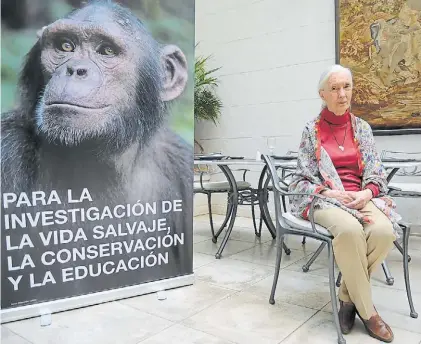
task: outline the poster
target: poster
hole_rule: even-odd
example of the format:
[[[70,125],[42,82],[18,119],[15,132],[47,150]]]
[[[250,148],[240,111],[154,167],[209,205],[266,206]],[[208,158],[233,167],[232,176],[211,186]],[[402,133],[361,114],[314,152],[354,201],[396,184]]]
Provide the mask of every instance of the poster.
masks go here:
[[[337,0],[337,28],[338,62],[352,70],[355,84],[353,95],[352,109],[353,113],[367,121],[372,126],[374,133],[400,134],[421,133],[421,2],[417,0],[390,0],[386,1],[366,0]]]
[[[148,1],[132,0],[83,2],[76,0],[32,0],[17,8],[12,1],[2,1],[3,36],[2,41],[1,186],[1,312],[45,303],[192,275],[193,130],[194,0],[172,0]]]

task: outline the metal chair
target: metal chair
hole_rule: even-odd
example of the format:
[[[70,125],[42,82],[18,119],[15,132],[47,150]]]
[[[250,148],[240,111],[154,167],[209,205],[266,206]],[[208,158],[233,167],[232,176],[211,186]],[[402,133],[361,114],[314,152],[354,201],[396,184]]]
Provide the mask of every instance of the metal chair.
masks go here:
[[[334,321],[336,327],[339,344],[346,343],[341,331],[339,323],[338,310],[335,286],[335,261],[332,241],[333,236],[326,228],[314,223],[314,205],[317,199],[321,199],[326,198],[319,194],[310,195],[314,197],[310,205],[309,216],[309,221],[293,216],[289,211],[284,211],[281,205],[281,200],[289,196],[298,195],[307,195],[309,194],[289,193],[282,189],[281,185],[281,179],[277,173],[274,161],[269,155],[261,155],[268,168],[268,174],[270,174],[272,181],[274,195],[276,228],[276,246],[277,252],[275,270],[272,288],[269,300],[270,305],[275,303],[275,294],[277,283],[279,277],[282,254],[282,249],[285,235],[294,235],[310,237],[321,242],[328,246],[329,268],[329,285]],[[411,310],[411,317],[418,317],[414,309],[412,301],[412,297],[410,289],[408,265],[407,259],[404,259],[405,280],[408,298]],[[409,227],[405,227],[404,246],[405,247],[404,254],[407,258],[407,240],[409,233]]]
[[[208,170],[206,171],[200,171],[200,178],[199,182],[194,182],[194,194],[199,193],[206,194],[208,203],[208,211],[213,243],[216,243],[219,236],[227,224],[233,208],[231,189],[230,185],[228,181],[204,181],[203,178],[205,174],[210,176],[219,174],[224,172],[212,172]],[[219,193],[227,194],[227,208],[225,218],[222,224],[215,234],[214,223],[212,216],[212,194]],[[238,169],[243,171],[243,180],[236,181],[238,192],[238,204],[242,205],[248,202],[252,207],[253,222],[255,226],[256,221],[255,218],[254,206],[258,204],[258,200],[253,198],[253,195],[250,183],[246,181],[246,174],[249,169]]]
[[[333,237],[328,230],[321,226],[315,224],[313,219],[314,205],[315,201],[319,198],[325,198],[319,194],[315,195],[311,204],[310,211],[310,217],[311,221],[306,221],[293,216],[290,212],[284,211],[280,200],[292,195],[301,195],[296,193],[289,193],[283,190],[280,185],[281,179],[277,173],[273,159],[267,155],[261,155],[268,168],[268,172],[271,177],[274,196],[276,231],[276,246],[277,252],[275,270],[273,283],[269,301],[270,304],[275,304],[275,295],[277,283],[279,277],[282,254],[282,248],[285,235],[294,235],[310,237],[320,241],[328,245],[329,261],[329,285],[333,314],[337,332],[339,344],[345,344],[346,342],[342,334],[340,327],[338,313],[338,308],[336,298],[335,283],[334,266],[335,262],[334,257],[332,241]]]

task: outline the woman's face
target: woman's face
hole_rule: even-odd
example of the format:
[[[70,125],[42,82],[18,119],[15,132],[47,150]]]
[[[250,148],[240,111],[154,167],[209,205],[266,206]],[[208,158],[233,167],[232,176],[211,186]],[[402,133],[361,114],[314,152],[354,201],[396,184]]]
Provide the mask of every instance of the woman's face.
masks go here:
[[[351,102],[352,94],[352,81],[350,77],[347,73],[343,72],[338,72],[332,74],[329,78],[326,84],[324,89],[319,92],[320,96],[326,103],[328,109],[337,115],[343,115],[350,106]]]

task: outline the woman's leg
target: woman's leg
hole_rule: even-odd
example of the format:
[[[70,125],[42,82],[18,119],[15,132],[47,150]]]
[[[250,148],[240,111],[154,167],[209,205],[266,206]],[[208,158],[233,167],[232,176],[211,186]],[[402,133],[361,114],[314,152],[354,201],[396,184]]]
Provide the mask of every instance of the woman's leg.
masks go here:
[[[341,328],[344,333],[348,333],[352,328],[355,317],[353,303],[363,321],[365,327],[370,336],[386,342],[392,342],[394,337],[391,329],[375,311],[372,300],[370,280],[370,275],[374,270],[385,258],[393,245],[395,238],[391,222],[371,202],[361,210],[372,218],[373,223],[362,226],[353,216],[339,208],[334,208],[315,211],[315,221],[329,230],[334,235],[333,246],[337,263],[342,272],[344,284],[341,285],[339,296],[340,300],[346,302],[341,304],[339,315]],[[347,295],[352,303],[347,304]]]
[[[385,214],[378,209],[371,201],[360,211],[373,219],[373,223],[364,225],[365,232],[366,236],[367,246],[368,272],[370,276],[379,266],[385,259],[393,247],[393,243],[396,239],[391,221],[387,218]]]
[[[369,262],[368,264],[367,253],[368,249],[366,239],[366,235],[363,227],[355,217],[340,208],[335,207],[327,209],[316,210],[314,214],[315,222],[325,227],[334,235],[333,246],[336,261],[342,273],[342,277],[347,287],[341,287],[339,291],[339,298],[341,301],[354,303],[360,315],[365,319],[369,319],[375,312],[371,296],[371,288],[368,270]],[[373,255],[372,260],[375,260]]]
[[[392,224],[385,214],[378,209],[371,201],[366,206],[366,207],[360,210],[363,213],[373,219],[373,223],[364,225],[364,230],[366,238],[367,246],[368,275],[370,279],[372,274],[385,259],[390,251],[393,247],[393,242],[397,239],[394,233]],[[345,281],[342,281],[339,295],[341,300],[348,302],[347,297],[348,293]]]

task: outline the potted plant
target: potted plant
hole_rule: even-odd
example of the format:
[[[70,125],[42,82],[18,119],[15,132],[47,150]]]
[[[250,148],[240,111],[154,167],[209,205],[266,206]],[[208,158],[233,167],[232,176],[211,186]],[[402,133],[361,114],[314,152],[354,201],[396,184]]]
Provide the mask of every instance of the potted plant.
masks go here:
[[[207,67],[207,60],[211,57],[202,57],[198,56],[195,61],[195,75],[194,98],[194,116],[196,121],[211,121],[215,124],[217,123],[221,114],[222,102],[218,95],[216,94],[215,89],[219,84],[219,80],[212,74],[221,68],[220,67],[208,70]],[[204,149],[195,138],[195,142],[200,148],[203,154]]]

